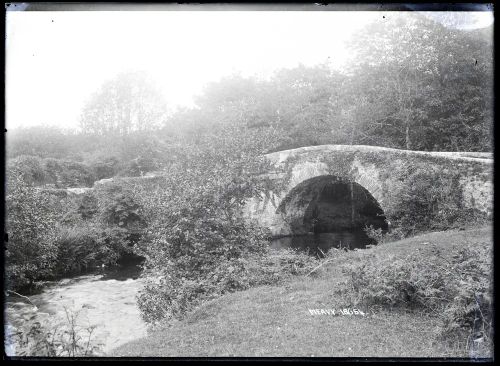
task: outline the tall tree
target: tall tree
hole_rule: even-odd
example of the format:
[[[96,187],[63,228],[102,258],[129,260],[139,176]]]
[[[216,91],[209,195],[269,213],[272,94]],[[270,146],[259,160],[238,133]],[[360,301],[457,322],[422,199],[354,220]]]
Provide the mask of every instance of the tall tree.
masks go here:
[[[484,32],[474,32],[457,29],[450,29],[434,21],[413,13],[398,14],[392,13],[360,31],[353,40],[350,47],[353,52],[350,73],[355,87],[350,91],[370,102],[355,108],[368,108],[372,117],[364,122],[366,128],[373,136],[377,144],[389,144],[408,149],[423,149],[472,150],[483,149],[489,144],[487,131],[491,125],[492,67],[490,36]]]
[[[84,107],[81,118],[81,127],[84,132],[101,135],[127,135],[132,132],[156,129],[162,125],[166,117],[167,109],[161,94],[145,73],[139,72],[117,74],[117,76],[103,84],[99,91],[95,93]]]

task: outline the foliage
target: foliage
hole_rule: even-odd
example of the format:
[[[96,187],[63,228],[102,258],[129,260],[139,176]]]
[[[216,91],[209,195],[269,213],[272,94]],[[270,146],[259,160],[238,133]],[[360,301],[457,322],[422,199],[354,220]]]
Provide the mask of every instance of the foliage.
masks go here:
[[[40,158],[39,156],[21,155],[8,161],[8,171],[14,174],[22,174],[23,180],[27,183],[32,185],[39,186],[47,184],[51,184],[57,187],[72,187],[91,186],[95,180],[95,176],[88,166],[80,162],[50,158]]]
[[[385,213],[394,225],[404,232],[405,236],[424,231],[441,230],[473,225],[486,220],[485,215],[478,211],[464,207],[463,192],[459,181],[460,175],[458,171],[437,171],[438,168],[424,163],[414,164],[410,167],[398,167],[403,170],[394,174],[402,178],[392,185],[395,199],[385,204]]]
[[[131,190],[121,183],[112,183],[75,197],[68,208],[59,228],[57,271],[57,275],[77,274],[102,265],[111,266],[115,265],[120,258],[133,253],[134,249],[133,245],[142,234],[146,224],[142,216],[142,207],[137,202]]]
[[[374,22],[357,33],[349,44],[352,58],[349,63],[349,73],[352,77],[345,94],[350,101],[356,103],[348,120],[361,143],[418,150],[472,151],[491,150],[492,102],[492,42],[491,29],[471,31],[448,28],[417,13],[407,14],[392,13],[382,20]]]
[[[463,338],[464,335],[471,335],[475,340],[483,336],[487,342],[492,339],[493,302],[492,253],[491,248],[467,248],[462,250],[453,257],[452,266],[459,279],[454,290],[454,296],[452,304],[445,310],[444,317],[444,327],[442,333],[443,336],[451,336]]]
[[[100,157],[93,161],[89,165],[92,170],[93,170],[94,174],[96,180],[106,179],[114,176],[118,173],[119,169],[120,160],[115,156],[109,156],[105,157]]]
[[[43,159],[37,156],[25,155],[20,155],[15,158],[8,161],[7,168],[7,174],[21,174],[22,180],[27,183],[31,185],[40,185],[45,183],[47,179]]]
[[[101,265],[115,265],[122,256],[132,254],[134,242],[138,240],[146,224],[141,216],[141,208],[132,198],[130,192],[117,185],[99,190],[97,196],[93,191],[78,196],[58,197],[49,190],[35,187],[23,179],[33,177],[11,165],[7,178],[7,215],[6,230],[9,234],[6,253],[7,277],[7,288],[33,290],[40,281],[71,274],[76,274],[93,269]]]
[[[126,253],[130,253],[131,249],[128,245],[128,234],[125,229],[117,228],[100,228],[90,224],[74,227],[62,227],[59,233],[59,237],[56,243],[58,249],[56,263],[55,273],[58,275],[66,275],[77,274],[94,269],[99,266],[104,265],[111,266],[116,265],[118,259]]]
[[[440,336],[449,340],[465,339],[469,334],[476,339],[482,337],[487,342],[492,338],[492,277],[491,248],[480,246],[476,248],[466,248],[461,250],[449,260],[444,255],[438,247],[431,247],[431,253],[413,254],[403,258],[386,258],[382,260],[371,254],[347,262],[341,267],[348,279],[347,284],[352,302],[356,305],[361,304],[365,306],[379,306],[393,308],[403,308],[427,312],[438,316],[441,321]]]
[[[308,274],[317,265],[318,260],[304,253],[298,253],[291,250],[287,250],[271,253],[265,248],[261,253],[228,259],[219,259],[211,258],[212,261],[217,260],[219,261],[210,265],[205,265],[203,270],[196,276],[189,276],[189,271],[180,273],[178,268],[173,266],[162,268],[154,267],[148,271],[145,286],[138,298],[140,310],[143,318],[146,322],[154,324],[172,318],[182,319],[187,313],[205,302],[230,292],[241,291],[255,286],[280,284],[292,276]],[[202,267],[205,258],[199,255],[196,259]],[[266,246],[267,241],[263,241]]]
[[[226,125],[210,134],[191,140],[182,141],[178,148],[178,162],[170,165],[164,170],[165,178],[150,190],[136,193],[142,200],[149,234],[139,247],[142,255],[146,257],[146,274],[159,279],[148,284],[139,298],[139,305],[145,319],[149,321],[182,316],[186,309],[200,301],[225,292],[245,288],[245,279],[241,277],[244,260],[264,253],[268,245],[268,232],[242,217],[242,208],[246,200],[268,189],[270,181],[258,177],[260,173],[264,172],[269,163],[260,157],[261,153],[273,143],[273,136],[236,126]]]
[[[6,287],[15,289],[27,286],[33,286],[36,281],[47,277],[51,277],[57,253],[57,247],[55,243],[57,236],[56,224],[60,217],[60,208],[49,194],[30,185],[22,178],[24,173],[14,170],[9,173],[7,183],[6,208],[7,215],[6,220],[6,232],[10,234],[6,247]]]
[[[102,85],[99,91],[92,96],[84,107],[81,118],[81,129],[86,133],[100,135],[126,135],[133,131],[155,129],[162,123],[166,115],[166,107],[161,95],[152,82],[144,73],[136,72],[119,74]]]
[[[405,236],[403,228],[394,228],[394,230],[387,231],[380,228],[374,228],[372,224],[368,227],[365,227],[364,230],[368,237],[375,240],[378,244],[382,244],[403,239]]]
[[[48,158],[44,160],[44,170],[46,171],[47,183],[53,184],[57,187],[79,187],[83,186],[88,187],[92,186],[95,180],[95,176],[90,168],[85,164],[73,161]]]
[[[78,149],[80,144],[76,143],[79,139],[72,133],[68,131],[64,131],[56,127],[48,126],[35,126],[27,128],[20,128],[8,131],[7,138],[7,156],[12,159],[22,155],[36,155],[40,157],[65,158],[69,156],[78,157]]]
[[[142,206],[136,200],[132,191],[128,188],[118,183],[113,183],[102,186],[96,190],[99,214],[99,221],[110,227],[119,227],[119,228],[132,230],[142,228],[145,224],[143,217]]]

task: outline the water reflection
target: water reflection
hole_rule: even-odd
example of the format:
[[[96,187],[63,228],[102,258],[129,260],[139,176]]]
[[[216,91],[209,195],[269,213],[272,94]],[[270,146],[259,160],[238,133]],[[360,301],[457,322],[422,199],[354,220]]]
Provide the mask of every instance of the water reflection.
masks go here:
[[[327,233],[310,234],[306,235],[284,237],[271,240],[270,248],[274,249],[278,249],[290,248],[306,252],[315,256],[317,255],[322,256],[322,252],[325,253],[331,248],[346,248],[351,250],[357,248],[362,249],[369,245],[377,244],[373,239],[369,238],[363,230],[359,229],[360,230],[350,230]]]

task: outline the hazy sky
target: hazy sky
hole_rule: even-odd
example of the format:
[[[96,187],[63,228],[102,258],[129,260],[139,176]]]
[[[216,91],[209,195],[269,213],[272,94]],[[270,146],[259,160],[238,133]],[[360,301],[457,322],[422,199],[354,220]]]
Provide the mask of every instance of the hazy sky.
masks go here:
[[[166,11],[151,12],[60,11],[56,12],[8,12],[6,24],[6,128],[44,124],[72,128],[77,126],[81,109],[88,98],[105,81],[122,71],[133,70],[145,70],[153,77],[171,106],[191,104],[193,95],[200,93],[205,83],[239,71],[244,75],[268,75],[278,68],[295,66],[299,63],[310,65],[326,61],[328,57],[333,66],[341,66],[346,58],[345,43],[355,30],[387,13],[377,12],[291,11],[287,12],[213,11],[180,12]],[[476,13],[472,24],[482,26],[492,24],[492,13]]]

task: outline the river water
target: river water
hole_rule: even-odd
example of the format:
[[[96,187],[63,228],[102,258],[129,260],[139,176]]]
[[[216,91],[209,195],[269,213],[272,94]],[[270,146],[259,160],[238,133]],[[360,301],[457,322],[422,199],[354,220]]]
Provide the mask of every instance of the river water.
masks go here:
[[[96,342],[102,342],[101,351],[97,354],[104,354],[114,348],[132,340],[143,337],[147,334],[146,324],[142,321],[136,302],[136,296],[144,283],[138,277],[141,269],[137,266],[128,266],[117,270],[100,274],[85,275],[53,282],[48,285],[40,294],[28,296],[37,309],[16,297],[10,295],[6,305],[6,334],[36,321],[45,321],[52,325],[61,324],[67,324],[65,308],[77,316],[77,325],[83,328],[93,325],[97,325],[91,338]],[[16,345],[6,344],[6,354],[11,355],[16,355]]]
[[[332,233],[322,233],[296,236],[292,236],[277,238],[271,241],[271,249],[280,249],[289,248],[308,253],[315,256],[317,255],[321,257],[323,256],[322,252],[325,253],[331,248],[363,249],[368,245],[377,244],[373,239],[369,238],[363,230],[359,229],[360,230],[352,230],[340,231]]]

